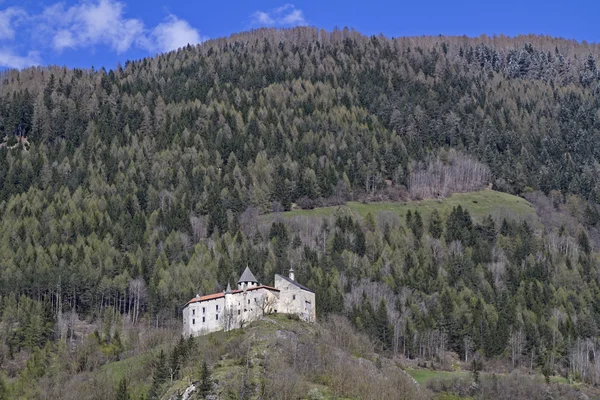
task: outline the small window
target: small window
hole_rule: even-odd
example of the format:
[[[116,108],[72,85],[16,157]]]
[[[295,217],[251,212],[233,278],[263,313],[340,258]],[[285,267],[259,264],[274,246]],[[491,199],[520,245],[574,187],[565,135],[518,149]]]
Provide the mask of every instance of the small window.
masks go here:
[[[296,300],[296,295],[293,295],[293,300]]]
[[[250,304],[250,299],[248,299],[248,304]]]
[[[241,310],[238,310],[237,314],[240,315],[241,314]]]
[[[204,324],[205,320],[205,317],[202,317],[202,321]]]
[[[216,305],[216,310],[218,313],[219,309],[219,305]]]
[[[220,319],[219,318],[219,316],[217,313],[216,315],[216,320]]]
[[[196,309],[192,310],[192,315],[195,315],[195,310]]]
[[[192,324],[195,325],[195,319],[192,319]]]
[[[202,309],[203,315],[205,312],[205,307],[203,307]]]

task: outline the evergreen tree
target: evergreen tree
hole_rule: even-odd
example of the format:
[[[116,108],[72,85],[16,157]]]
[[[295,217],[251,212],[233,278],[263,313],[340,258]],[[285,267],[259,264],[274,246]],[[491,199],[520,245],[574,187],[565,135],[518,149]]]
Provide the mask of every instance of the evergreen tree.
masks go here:
[[[381,343],[384,349],[389,349],[392,343],[393,329],[389,321],[388,316],[386,304],[384,299],[382,298],[380,302],[374,317],[375,334],[377,338]]]
[[[365,217],[365,225],[368,230],[374,232],[376,228],[376,224],[373,216],[369,211]]]
[[[412,230],[415,237],[415,238],[419,239],[422,237],[423,233],[423,221],[421,215],[418,210],[415,210],[412,223],[411,230]]]
[[[579,234],[578,238],[578,242],[579,246],[582,251],[586,256],[590,254],[591,250],[591,247],[589,239],[585,231],[582,230]]]
[[[203,361],[200,371],[200,382],[197,391],[199,399],[205,399],[212,391],[212,384],[211,373],[206,362],[207,361]]]
[[[132,398],[131,397],[128,390],[128,386],[126,378],[123,377],[119,382],[115,397],[115,400],[129,400]]]
[[[436,239],[442,238],[441,237],[443,233],[443,222],[441,218],[437,209],[434,209],[431,215],[429,223],[429,232],[432,237]]]
[[[159,399],[162,391],[162,385],[167,381],[169,377],[169,373],[167,363],[166,356],[162,348],[157,358],[154,363],[154,373],[150,390],[148,396],[150,400]]]

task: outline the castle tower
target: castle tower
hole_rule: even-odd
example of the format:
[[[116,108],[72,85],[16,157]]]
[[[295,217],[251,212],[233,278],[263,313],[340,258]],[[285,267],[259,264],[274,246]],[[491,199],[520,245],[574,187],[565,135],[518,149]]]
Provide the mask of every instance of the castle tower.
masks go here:
[[[250,270],[247,266],[243,273],[238,282],[238,289],[241,290],[245,290],[249,288],[258,286],[258,281]]]

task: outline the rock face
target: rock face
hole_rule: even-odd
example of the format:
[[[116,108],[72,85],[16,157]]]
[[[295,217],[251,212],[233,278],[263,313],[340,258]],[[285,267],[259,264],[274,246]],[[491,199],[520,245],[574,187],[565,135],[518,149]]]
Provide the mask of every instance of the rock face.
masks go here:
[[[188,386],[182,394],[179,391],[168,398],[168,400],[192,400],[193,397],[192,397],[196,390],[196,386],[193,382],[190,386]]]
[[[195,384],[191,384],[184,392],[181,398],[181,400],[189,400],[191,399],[191,395],[195,392],[196,388]]]

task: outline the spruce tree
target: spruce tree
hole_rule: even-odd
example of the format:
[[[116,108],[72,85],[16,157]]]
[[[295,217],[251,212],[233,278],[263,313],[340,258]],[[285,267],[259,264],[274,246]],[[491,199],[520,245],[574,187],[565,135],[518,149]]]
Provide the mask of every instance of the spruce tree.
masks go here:
[[[167,363],[166,356],[162,348],[155,362],[155,367],[152,384],[149,393],[149,399],[152,400],[160,398],[161,388],[162,384],[166,382],[169,376],[168,368]]]
[[[365,217],[365,224],[368,230],[373,232],[376,228],[376,224],[373,216],[369,211]]]
[[[417,209],[414,213],[412,226],[411,229],[416,239],[420,239],[422,237],[423,233],[423,221],[421,215]]]
[[[199,399],[205,399],[207,395],[211,394],[212,388],[211,372],[207,365],[206,361],[203,361],[202,366],[200,370],[200,383],[198,387],[198,391],[197,391]]]
[[[382,298],[380,302],[377,310],[374,316],[374,324],[376,329],[376,333],[377,339],[381,342],[384,349],[390,348],[392,340],[393,329],[389,321],[388,317],[386,304],[384,299]]]
[[[129,394],[127,381],[125,377],[123,377],[119,382],[119,383],[115,397],[115,400],[130,400],[131,398]],[[3,398],[1,397],[0,397],[1,400]]]
[[[434,210],[431,215],[429,225],[429,232],[432,237],[436,239],[438,239],[442,236],[443,232],[443,222],[441,218],[437,209],[434,209]]]

